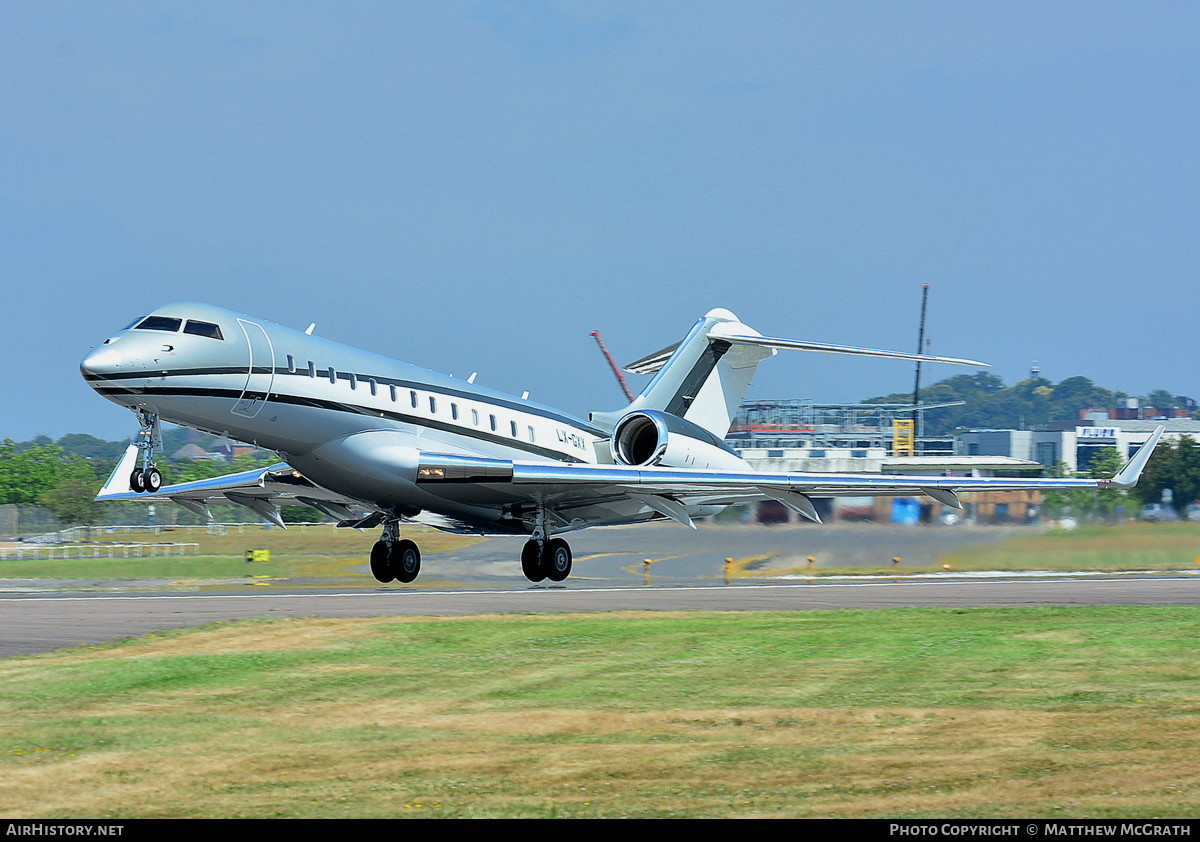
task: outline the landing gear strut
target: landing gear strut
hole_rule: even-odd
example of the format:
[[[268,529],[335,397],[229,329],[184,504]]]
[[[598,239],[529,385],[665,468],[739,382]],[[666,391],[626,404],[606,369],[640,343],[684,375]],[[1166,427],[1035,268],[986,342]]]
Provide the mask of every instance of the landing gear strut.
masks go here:
[[[555,582],[561,582],[569,576],[572,568],[572,554],[568,543],[560,538],[548,538],[547,509],[540,499],[534,513],[533,526],[530,539],[523,547],[521,556],[523,573],[531,582],[539,582],[545,579]]]
[[[161,448],[161,432],[159,419],[157,414],[141,408],[135,409],[140,428],[136,443],[140,453],[140,467],[134,469],[130,476],[130,489],[135,492],[156,492],[162,487],[162,477],[154,463],[156,454]]]
[[[393,520],[385,523],[382,538],[372,546],[370,561],[372,573],[378,581],[386,583],[395,580],[405,583],[409,583],[415,580],[420,572],[421,558],[419,549],[413,541],[399,538],[399,521]]]

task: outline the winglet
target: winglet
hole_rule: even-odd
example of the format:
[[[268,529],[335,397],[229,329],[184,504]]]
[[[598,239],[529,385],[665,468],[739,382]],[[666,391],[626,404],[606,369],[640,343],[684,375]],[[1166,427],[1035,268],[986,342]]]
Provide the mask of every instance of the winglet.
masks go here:
[[[1143,470],[1165,430],[1165,426],[1159,425],[1151,436],[1141,447],[1121,470],[1110,480],[1106,484],[1112,485],[1123,488],[1133,487],[1138,481]]]
[[[130,491],[129,480],[130,475],[136,463],[139,450],[136,444],[130,444],[102,488],[96,495],[96,500],[102,500],[117,494],[126,494]]]

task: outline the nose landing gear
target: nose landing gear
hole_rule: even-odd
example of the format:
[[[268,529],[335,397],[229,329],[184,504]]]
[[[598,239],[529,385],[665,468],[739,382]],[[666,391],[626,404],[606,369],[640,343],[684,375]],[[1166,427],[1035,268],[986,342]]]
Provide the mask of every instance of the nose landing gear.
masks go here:
[[[162,449],[161,430],[158,414],[136,407],[135,412],[139,421],[140,430],[135,443],[140,453],[140,467],[134,469],[130,476],[130,489],[135,492],[156,492],[162,487],[162,477],[154,463],[156,453]]]
[[[152,467],[148,469],[134,469],[131,474],[130,479],[130,489],[135,492],[148,492],[152,493],[156,492],[161,488],[162,482],[162,478],[160,472],[155,468]]]

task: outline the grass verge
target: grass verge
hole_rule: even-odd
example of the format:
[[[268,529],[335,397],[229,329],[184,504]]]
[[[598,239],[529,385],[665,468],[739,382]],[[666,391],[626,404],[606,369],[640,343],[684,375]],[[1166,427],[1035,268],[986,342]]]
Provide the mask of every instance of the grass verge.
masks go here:
[[[1106,607],[757,613],[626,614],[346,620],[277,620],[236,623],[0,662],[0,813],[13,818],[132,817],[905,817],[1190,817],[1200,802],[1200,680],[1194,664],[1200,607]]]
[[[1113,526],[1089,525],[1070,530],[1057,529],[1017,535],[996,543],[984,542],[964,544],[960,549],[940,556],[933,567],[908,565],[860,567],[789,564],[790,559],[744,571],[747,576],[801,575],[817,577],[835,575],[903,575],[939,572],[945,569],[962,572],[981,571],[1070,571],[1087,572],[1200,570],[1200,523],[1183,522],[1162,524],[1137,522]]]
[[[199,545],[194,554],[163,557],[71,558],[0,559],[0,579],[145,580],[223,580],[256,577],[280,579],[298,578],[347,579],[362,581],[362,575],[352,570],[367,563],[374,535],[330,526],[283,529],[252,527],[223,534],[208,534],[201,530],[164,530],[159,533],[101,533],[94,543],[133,541],[151,542],[164,541],[194,542]],[[433,554],[451,550],[483,540],[472,536],[462,536],[410,526],[404,533],[419,538],[423,554]],[[245,562],[245,553],[252,549],[267,549],[270,553],[270,561]]]

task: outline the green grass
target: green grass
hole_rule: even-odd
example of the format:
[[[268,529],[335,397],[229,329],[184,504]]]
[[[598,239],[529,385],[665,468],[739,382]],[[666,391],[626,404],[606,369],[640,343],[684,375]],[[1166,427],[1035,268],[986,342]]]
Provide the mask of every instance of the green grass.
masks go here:
[[[0,579],[143,580],[177,581],[205,580],[314,578],[361,581],[363,576],[352,569],[366,563],[374,536],[351,529],[335,529],[333,525],[282,530],[251,526],[240,532],[234,530],[220,536],[195,529],[164,530],[158,534],[143,532],[98,533],[94,543],[144,543],[167,542],[195,543],[194,554],[151,557],[122,557],[118,548],[116,558],[52,558],[0,559]],[[405,529],[406,534],[419,535],[423,554],[433,554],[473,543],[481,539],[435,532],[416,527]],[[244,554],[251,549],[269,549],[271,561],[246,563]]]
[[[1096,572],[1139,571],[1200,570],[1200,523],[1181,522],[1164,524],[1130,523],[1116,525],[1088,525],[1071,530],[1055,529],[1032,531],[996,542],[972,542],[939,557],[933,567],[901,563],[897,566],[822,566],[767,564],[745,572],[747,576],[802,575],[808,576],[907,575],[944,571],[1092,571]]]
[[[1200,676],[1194,665],[1200,607],[1114,607],[526,616],[429,619],[277,620],[233,623],[103,646],[0,661],[0,811],[13,818],[216,816],[353,817],[803,817],[808,816],[1189,817],[1200,802]]]
[[[1116,526],[1090,525],[1070,530],[1061,529],[1015,537],[998,544],[977,544],[942,559],[955,569],[974,570],[984,569],[1005,570],[1043,569],[1058,570],[1141,570],[1200,569],[1200,523],[1180,522],[1176,523],[1132,523]]]

